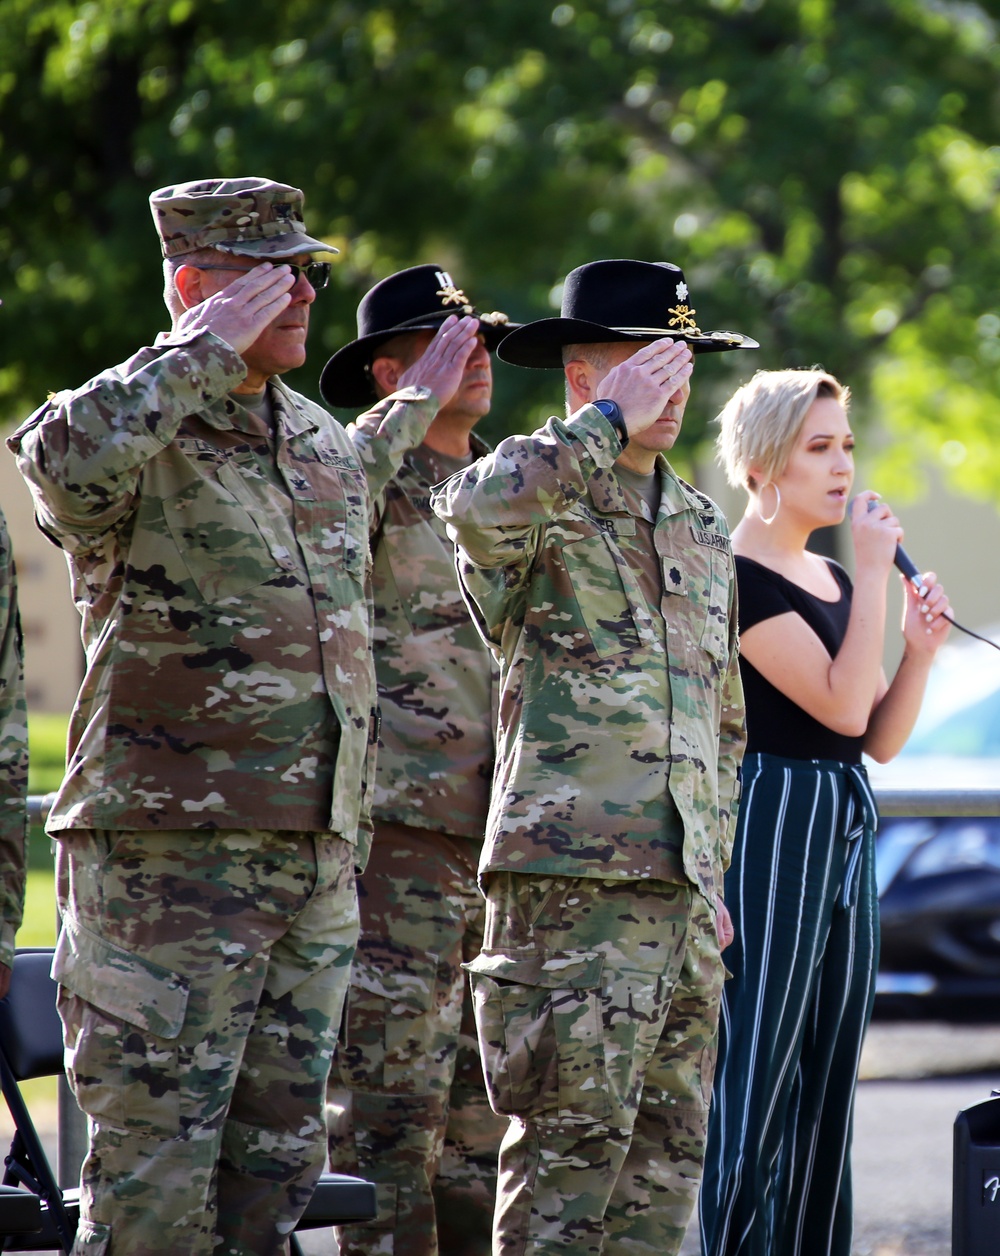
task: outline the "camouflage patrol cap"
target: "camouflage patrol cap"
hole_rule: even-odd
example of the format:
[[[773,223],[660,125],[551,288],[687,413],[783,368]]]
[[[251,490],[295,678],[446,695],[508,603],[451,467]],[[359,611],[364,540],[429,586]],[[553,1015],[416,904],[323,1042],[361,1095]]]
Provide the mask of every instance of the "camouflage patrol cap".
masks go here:
[[[204,179],[161,188],[150,195],[150,206],[165,258],[174,257],[209,247],[236,254],[280,258],[307,252],[338,253],[337,249],[306,234],[302,212],[303,194],[299,189],[266,179],[249,177],[236,179]]]

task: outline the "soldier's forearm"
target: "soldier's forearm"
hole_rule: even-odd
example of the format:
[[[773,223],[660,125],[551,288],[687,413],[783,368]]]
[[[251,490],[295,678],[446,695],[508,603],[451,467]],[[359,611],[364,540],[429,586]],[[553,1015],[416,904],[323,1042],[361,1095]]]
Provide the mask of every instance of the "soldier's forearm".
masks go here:
[[[509,437],[465,472],[446,481],[432,497],[432,506],[473,562],[484,567],[506,566],[520,562],[531,548],[531,532],[567,512],[585,495],[590,479],[599,468],[614,463],[610,447],[605,447],[603,430],[585,418],[566,421],[554,417],[530,437]]]
[[[405,455],[422,443],[437,413],[437,402],[426,388],[411,387],[383,400],[348,426],[347,431],[366,476],[370,493],[374,499],[381,493],[399,470]]]
[[[216,337],[206,334],[179,344],[165,342],[94,378],[81,388],[55,395],[7,441],[27,481],[45,498],[53,518],[79,521],[93,515],[104,517],[113,506],[129,497],[145,464],[173,441],[185,416],[222,397],[245,378],[245,365],[233,349]]]

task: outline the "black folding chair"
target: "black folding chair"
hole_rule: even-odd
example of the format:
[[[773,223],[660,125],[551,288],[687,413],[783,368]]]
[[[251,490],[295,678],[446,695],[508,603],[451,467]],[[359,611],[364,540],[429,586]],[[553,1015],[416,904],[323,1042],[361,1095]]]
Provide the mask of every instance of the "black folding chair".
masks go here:
[[[3,1240],[9,1236],[29,1234],[41,1229],[41,1202],[37,1196],[28,1191],[14,1186],[0,1185],[0,1251],[3,1247]]]
[[[61,1023],[56,1009],[56,985],[50,974],[53,952],[51,948],[17,950],[9,993],[0,1003],[0,1086],[16,1130],[4,1162],[3,1187],[24,1189],[0,1191],[0,1251],[70,1251],[79,1220],[79,1189],[60,1188],[17,1083],[33,1078],[62,1074],[64,1067]],[[376,1215],[375,1185],[355,1177],[326,1173],[321,1176],[313,1196],[296,1229],[315,1229],[371,1220]],[[289,1241],[292,1256],[302,1253],[294,1234]],[[38,1223],[33,1233],[25,1222]],[[9,1228],[18,1220],[24,1229]]]

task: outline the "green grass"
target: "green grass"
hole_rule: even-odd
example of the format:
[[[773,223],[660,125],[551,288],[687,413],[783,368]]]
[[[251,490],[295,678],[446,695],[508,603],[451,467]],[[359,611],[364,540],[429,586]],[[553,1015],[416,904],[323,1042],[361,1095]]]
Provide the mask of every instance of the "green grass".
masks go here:
[[[52,794],[58,787],[64,774],[66,737],[69,715],[29,712],[29,774],[28,793],[34,795]],[[29,832],[27,853],[29,872],[48,872],[50,879],[53,865],[52,844],[40,825],[32,825]],[[19,945],[41,944],[23,941],[19,935]],[[29,896],[32,891],[29,880]]]
[[[57,933],[54,876],[51,865],[48,869],[29,869],[26,894],[24,919],[17,934],[16,943],[19,947],[37,947],[54,945]]]
[[[68,718],[67,714],[33,713],[29,712],[29,794],[45,794],[57,789],[64,774]]]
[[[28,842],[28,875],[24,921],[17,937],[18,946],[45,946],[54,944],[56,932],[53,843],[40,825],[31,825]],[[29,712],[29,794],[49,794],[57,789],[63,777],[68,719],[67,714],[33,713]]]
[[[15,940],[20,947],[51,946],[55,944],[57,929],[52,843],[40,825],[31,825],[28,847],[28,872],[24,918]],[[29,794],[46,794],[56,790],[63,776],[68,715],[29,714]],[[54,1130],[57,1119],[57,1078],[40,1078],[23,1083],[22,1092],[41,1132]],[[9,1138],[11,1133],[9,1116],[4,1106],[0,1104],[0,1135]]]

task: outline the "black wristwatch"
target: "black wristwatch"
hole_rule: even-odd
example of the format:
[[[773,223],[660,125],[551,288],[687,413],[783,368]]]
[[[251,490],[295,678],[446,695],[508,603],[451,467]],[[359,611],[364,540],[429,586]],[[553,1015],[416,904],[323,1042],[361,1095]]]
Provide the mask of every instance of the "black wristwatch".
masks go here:
[[[629,442],[629,435],[621,409],[615,401],[608,399],[598,399],[593,404],[605,417],[615,430],[623,450]]]

